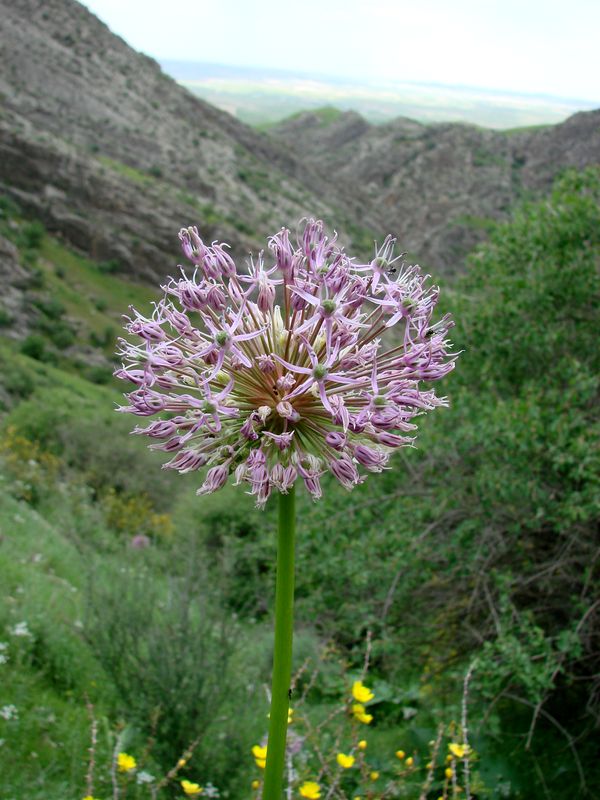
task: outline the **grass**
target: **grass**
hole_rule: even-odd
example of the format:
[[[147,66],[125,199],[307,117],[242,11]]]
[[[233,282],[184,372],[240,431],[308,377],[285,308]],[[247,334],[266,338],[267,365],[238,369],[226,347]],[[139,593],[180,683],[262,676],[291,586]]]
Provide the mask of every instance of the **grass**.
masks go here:
[[[146,186],[155,183],[155,177],[143,172],[138,169],[119,161],[100,154],[97,158],[102,164],[111,170],[118,173],[132,182],[142,186]]]
[[[101,333],[107,325],[118,323],[120,328],[122,314],[126,313],[129,305],[134,305],[140,309],[147,309],[151,301],[159,299],[156,287],[132,282],[119,276],[102,273],[94,262],[75,253],[47,234],[41,243],[39,267],[44,271],[46,285],[51,294],[63,304],[69,317],[81,323],[90,332]]]
[[[267,131],[277,126],[290,122],[308,114],[318,117],[319,121],[319,127],[324,128],[330,125],[336,121],[345,113],[340,109],[330,106],[324,106],[319,108],[301,110],[290,115],[282,120],[266,122],[255,126],[258,130]]]
[[[4,608],[0,618],[1,640],[7,644],[8,663],[1,666],[0,706],[15,705],[18,711],[18,719],[0,719],[0,736],[4,741],[0,749],[0,789],[3,797],[27,797],[38,800],[72,796],[77,787],[83,788],[85,761],[84,744],[89,738],[89,726],[84,699],[86,695],[93,699],[102,715],[108,688],[102,681],[101,671],[81,637],[77,624],[83,613],[82,586],[85,573],[80,555],[69,540],[32,508],[6,494],[5,487],[0,486],[0,528],[4,535],[0,552],[0,573],[4,590]],[[15,636],[11,632],[19,622],[26,622],[31,636]]]

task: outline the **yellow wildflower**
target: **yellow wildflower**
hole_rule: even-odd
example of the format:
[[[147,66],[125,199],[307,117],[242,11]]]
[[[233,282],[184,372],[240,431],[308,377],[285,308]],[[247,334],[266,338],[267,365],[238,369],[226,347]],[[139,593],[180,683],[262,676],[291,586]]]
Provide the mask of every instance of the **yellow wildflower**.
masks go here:
[[[117,762],[118,770],[121,772],[128,772],[136,768],[137,763],[134,757],[124,752],[118,753]]]
[[[451,779],[452,778],[454,773],[453,772],[452,768],[448,767],[445,770],[445,775],[447,779]]]
[[[252,746],[252,754],[254,755],[256,766],[260,768],[260,769],[264,769],[266,765],[267,746],[262,747],[258,745]]]
[[[412,757],[408,757],[405,762],[405,764],[408,768],[409,767],[413,766],[414,762],[414,758]]]
[[[180,768],[186,765],[187,761],[185,758],[180,758],[177,763],[177,767]]]
[[[369,689],[363,685],[361,681],[355,681],[352,688],[352,694],[355,700],[359,703],[366,703],[374,698],[374,693]]]
[[[301,786],[299,790],[301,798],[306,798],[309,800],[318,800],[321,796],[320,788],[319,784],[313,781],[305,781]]]
[[[350,768],[354,765],[355,761],[355,757],[352,755],[347,755],[343,753],[338,753],[336,758],[337,762],[342,768],[346,769]]]
[[[252,789],[256,790],[257,789],[260,787],[260,781],[258,780],[253,780],[251,785]]]
[[[425,765],[428,770],[432,769],[433,765],[433,762],[430,761]]]
[[[379,777],[380,773],[377,771],[372,771],[369,776],[372,781],[376,781]]]
[[[450,753],[457,758],[464,758],[468,754],[470,749],[468,745],[463,745],[456,743],[450,743],[448,746]]]
[[[358,743],[358,749],[362,750],[366,750],[367,746],[367,741],[365,740],[360,740]]]
[[[267,751],[267,746],[261,747],[263,746],[256,745],[252,747],[252,753],[255,759],[259,759],[263,760],[266,759]]]
[[[184,779],[180,783],[183,790],[186,795],[190,797],[195,797],[199,795],[203,792],[203,788],[198,785],[200,784],[194,783]]]
[[[398,750],[395,754],[397,758],[401,760],[405,758],[405,752],[402,750]]]
[[[353,704],[351,708],[352,713],[355,719],[360,722],[366,724],[370,724],[373,718],[371,714],[366,713],[364,704]]]

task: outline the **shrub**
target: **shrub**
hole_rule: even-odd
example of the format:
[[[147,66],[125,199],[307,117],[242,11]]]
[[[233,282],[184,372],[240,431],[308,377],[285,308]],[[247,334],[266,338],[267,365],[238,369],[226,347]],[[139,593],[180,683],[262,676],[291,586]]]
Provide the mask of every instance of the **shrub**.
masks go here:
[[[231,672],[231,659],[236,639],[236,624],[215,605],[205,589],[202,566],[194,553],[181,553],[187,560],[186,573],[182,578],[159,581],[136,563],[144,554],[136,552],[120,574],[97,570],[92,576],[85,625],[85,636],[114,684],[126,716],[156,741],[155,754],[168,769],[195,738],[205,736],[220,715],[226,701],[235,705],[238,700],[237,715],[243,714],[242,679]],[[206,774],[214,774],[209,752],[195,760],[195,768]],[[236,748],[235,733],[229,745]]]
[[[21,352],[28,357],[41,361],[47,361],[50,357],[48,352],[46,349],[46,343],[43,337],[37,334],[31,334],[21,343]]]
[[[19,434],[15,426],[8,426],[0,443],[0,455],[4,463],[4,467],[11,479],[9,487],[11,494],[17,498],[35,505],[52,490],[55,485],[61,466],[60,460],[51,454],[43,451],[38,443],[34,442]]]

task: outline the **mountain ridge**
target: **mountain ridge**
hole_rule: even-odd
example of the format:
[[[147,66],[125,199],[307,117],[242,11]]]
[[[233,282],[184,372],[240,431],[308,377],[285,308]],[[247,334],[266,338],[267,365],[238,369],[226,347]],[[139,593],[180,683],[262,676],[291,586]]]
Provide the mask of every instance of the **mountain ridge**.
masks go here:
[[[236,258],[264,247],[267,235],[306,216],[320,216],[362,257],[372,251],[372,242],[391,232],[407,252],[435,274],[461,269],[464,256],[484,237],[487,219],[503,219],[516,200],[545,192],[558,172],[569,166],[581,167],[600,162],[600,111],[582,112],[553,127],[509,134],[458,123],[423,124],[403,117],[374,127],[355,112],[344,112],[324,123],[317,113],[306,112],[260,133],[196,97],[162,72],[156,61],[133,50],[76,0],[0,0],[2,27],[0,37],[0,189],[10,194],[28,214],[40,219],[49,230],[95,260],[110,262],[133,277],[153,281],[171,271],[178,251],[176,233],[183,225],[198,224],[205,239],[228,241]]]

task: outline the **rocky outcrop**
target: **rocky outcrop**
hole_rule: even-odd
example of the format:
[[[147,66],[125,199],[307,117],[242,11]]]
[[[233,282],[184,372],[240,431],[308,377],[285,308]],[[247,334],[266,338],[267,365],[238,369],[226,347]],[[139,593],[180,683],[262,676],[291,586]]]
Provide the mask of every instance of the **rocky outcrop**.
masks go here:
[[[16,339],[21,339],[30,331],[30,315],[25,313],[26,305],[25,290],[30,281],[31,273],[20,263],[18,251],[15,245],[4,236],[0,235],[0,281],[3,289],[0,295],[0,335]]]

